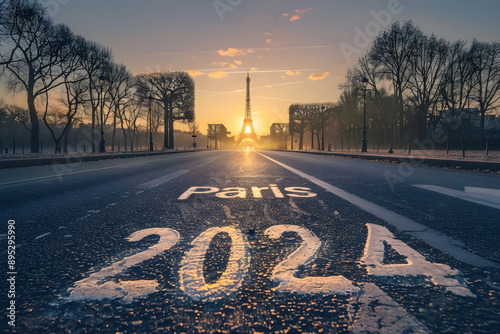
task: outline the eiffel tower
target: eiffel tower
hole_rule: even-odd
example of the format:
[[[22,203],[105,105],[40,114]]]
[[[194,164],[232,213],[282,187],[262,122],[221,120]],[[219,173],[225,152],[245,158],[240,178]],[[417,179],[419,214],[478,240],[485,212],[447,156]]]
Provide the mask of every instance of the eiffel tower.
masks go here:
[[[249,72],[247,72],[246,85],[247,83],[246,90],[246,103],[245,114],[242,129],[240,133],[239,138],[236,145],[240,145],[242,141],[246,139],[250,139],[254,141],[256,147],[258,144],[258,139],[254,129],[252,117],[250,97],[250,81]]]

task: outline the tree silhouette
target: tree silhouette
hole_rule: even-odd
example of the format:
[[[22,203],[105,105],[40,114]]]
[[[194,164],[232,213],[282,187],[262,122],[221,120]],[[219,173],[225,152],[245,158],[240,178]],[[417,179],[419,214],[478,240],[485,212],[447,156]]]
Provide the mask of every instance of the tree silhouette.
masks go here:
[[[194,120],[194,82],[190,76],[184,72],[156,72],[152,73],[140,74],[136,76],[137,92],[141,100],[145,100],[150,99],[162,107],[164,112],[164,148],[174,149],[174,124],[175,120],[190,121]]]

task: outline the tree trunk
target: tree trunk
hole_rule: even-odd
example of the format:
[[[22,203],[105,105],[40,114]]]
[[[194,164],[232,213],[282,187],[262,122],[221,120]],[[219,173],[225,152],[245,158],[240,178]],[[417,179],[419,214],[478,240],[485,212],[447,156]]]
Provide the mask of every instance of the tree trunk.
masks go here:
[[[117,124],[117,118],[116,114],[118,110],[117,106],[113,115],[113,125],[112,140],[111,144],[112,150],[114,153],[115,145],[116,132]]]
[[[169,141],[170,149],[174,149],[174,122],[172,114],[169,121]]]
[[[33,95],[32,91],[29,90],[27,100],[29,110],[31,125],[31,153],[39,153],[40,145],[39,139],[40,135],[39,121],[36,109],[35,103],[35,99]]]
[[[74,122],[70,121],[71,122],[67,129],[67,130],[64,135],[64,145],[63,150],[64,148],[64,153],[68,153],[69,139],[69,135],[73,127],[73,123]],[[76,146],[75,149],[76,151]]]
[[[92,105],[92,116],[91,133],[91,139],[92,151],[94,154],[96,150],[95,139],[95,121],[96,111],[94,107]]]

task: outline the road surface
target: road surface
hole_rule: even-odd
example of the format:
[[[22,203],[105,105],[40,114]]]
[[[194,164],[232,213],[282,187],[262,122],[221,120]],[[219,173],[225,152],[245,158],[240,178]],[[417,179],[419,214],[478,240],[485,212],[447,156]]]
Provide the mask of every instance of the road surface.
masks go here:
[[[193,153],[0,171],[2,270],[6,277],[2,282],[2,332],[35,333],[133,332],[142,333],[454,333],[495,333],[500,327],[500,223],[500,177],[495,175],[281,152],[259,151],[203,151]]]

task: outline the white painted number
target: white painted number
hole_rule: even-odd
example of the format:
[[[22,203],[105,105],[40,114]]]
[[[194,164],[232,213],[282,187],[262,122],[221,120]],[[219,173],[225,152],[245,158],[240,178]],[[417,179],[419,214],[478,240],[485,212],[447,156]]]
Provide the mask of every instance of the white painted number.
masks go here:
[[[124,300],[131,300],[136,297],[147,295],[158,291],[159,287],[159,283],[155,280],[143,280],[114,282],[108,280],[118,274],[123,272],[128,269],[169,249],[177,243],[180,239],[179,233],[173,229],[165,228],[153,228],[138,231],[129,236],[127,240],[131,242],[137,242],[150,235],[156,235],[160,236],[159,242],[145,250],[145,251],[126,258],[107,267],[93,274],[86,278],[75,283],[76,287],[70,293],[69,300],[85,300],[124,298]]]
[[[351,281],[342,276],[316,277],[299,278],[295,277],[298,271],[299,265],[306,265],[313,261],[321,245],[321,242],[314,233],[303,227],[291,225],[279,225],[268,228],[264,234],[273,239],[278,239],[286,232],[295,232],[302,238],[302,245],[292,253],[283,261],[274,268],[272,278],[273,282],[278,285],[275,289],[280,292],[318,294],[331,294],[344,295],[350,293],[356,293],[360,290],[353,285]]]
[[[361,263],[367,266],[367,270],[370,275],[379,276],[426,276],[436,285],[445,287],[446,290],[460,296],[472,297],[476,297],[470,290],[458,281],[451,277],[459,274],[458,270],[453,269],[447,265],[443,264],[429,262],[419,253],[401,241],[396,239],[392,233],[385,227],[373,224],[367,224],[368,230],[368,236],[363,258],[361,259]],[[406,257],[406,264],[383,264],[384,256],[384,241],[388,244],[398,253]]]
[[[179,285],[181,290],[192,299],[212,301],[228,297],[238,291],[249,271],[250,254],[245,236],[238,230],[232,227],[215,227],[205,231],[191,243],[193,247],[182,260],[179,275]],[[426,276],[436,285],[444,287],[448,291],[460,296],[476,297],[466,286],[453,277],[460,272],[444,264],[430,263],[420,254],[399,240],[386,228],[375,224],[368,224],[368,238],[361,263],[365,265],[369,274],[375,276]],[[90,300],[122,298],[127,301],[159,291],[159,283],[155,280],[142,280],[113,282],[111,278],[169,249],[180,241],[180,236],[177,231],[167,228],[152,228],[135,232],[126,239],[131,242],[137,242],[148,236],[155,235],[161,236],[159,241],[145,251],[123,259],[75,283],[75,287],[70,290],[69,300]],[[286,232],[296,233],[302,240],[300,246],[274,268],[271,279],[276,286],[275,291],[289,293],[336,295],[356,294],[360,292],[360,288],[354,286],[352,282],[343,276],[296,278],[300,266],[310,264],[314,259],[322,243],[314,233],[303,227],[292,225],[277,225],[269,228],[263,233],[271,239],[278,239]],[[225,232],[231,239],[231,250],[226,270],[216,282],[208,284],[205,280],[203,270],[206,255],[214,236]],[[406,257],[406,264],[383,264],[385,242],[401,255]]]
[[[245,238],[239,230],[231,227],[223,227],[219,228],[211,228],[204,232],[192,242],[193,247],[184,258],[182,261],[179,276],[181,290],[195,300],[207,300],[211,301],[222,298],[227,297],[238,290],[242,283],[245,276],[248,272],[250,257]],[[227,268],[217,282],[210,284],[206,283],[203,273],[203,265],[206,253],[213,238],[220,233],[227,233],[231,239],[231,253],[227,264]]]

